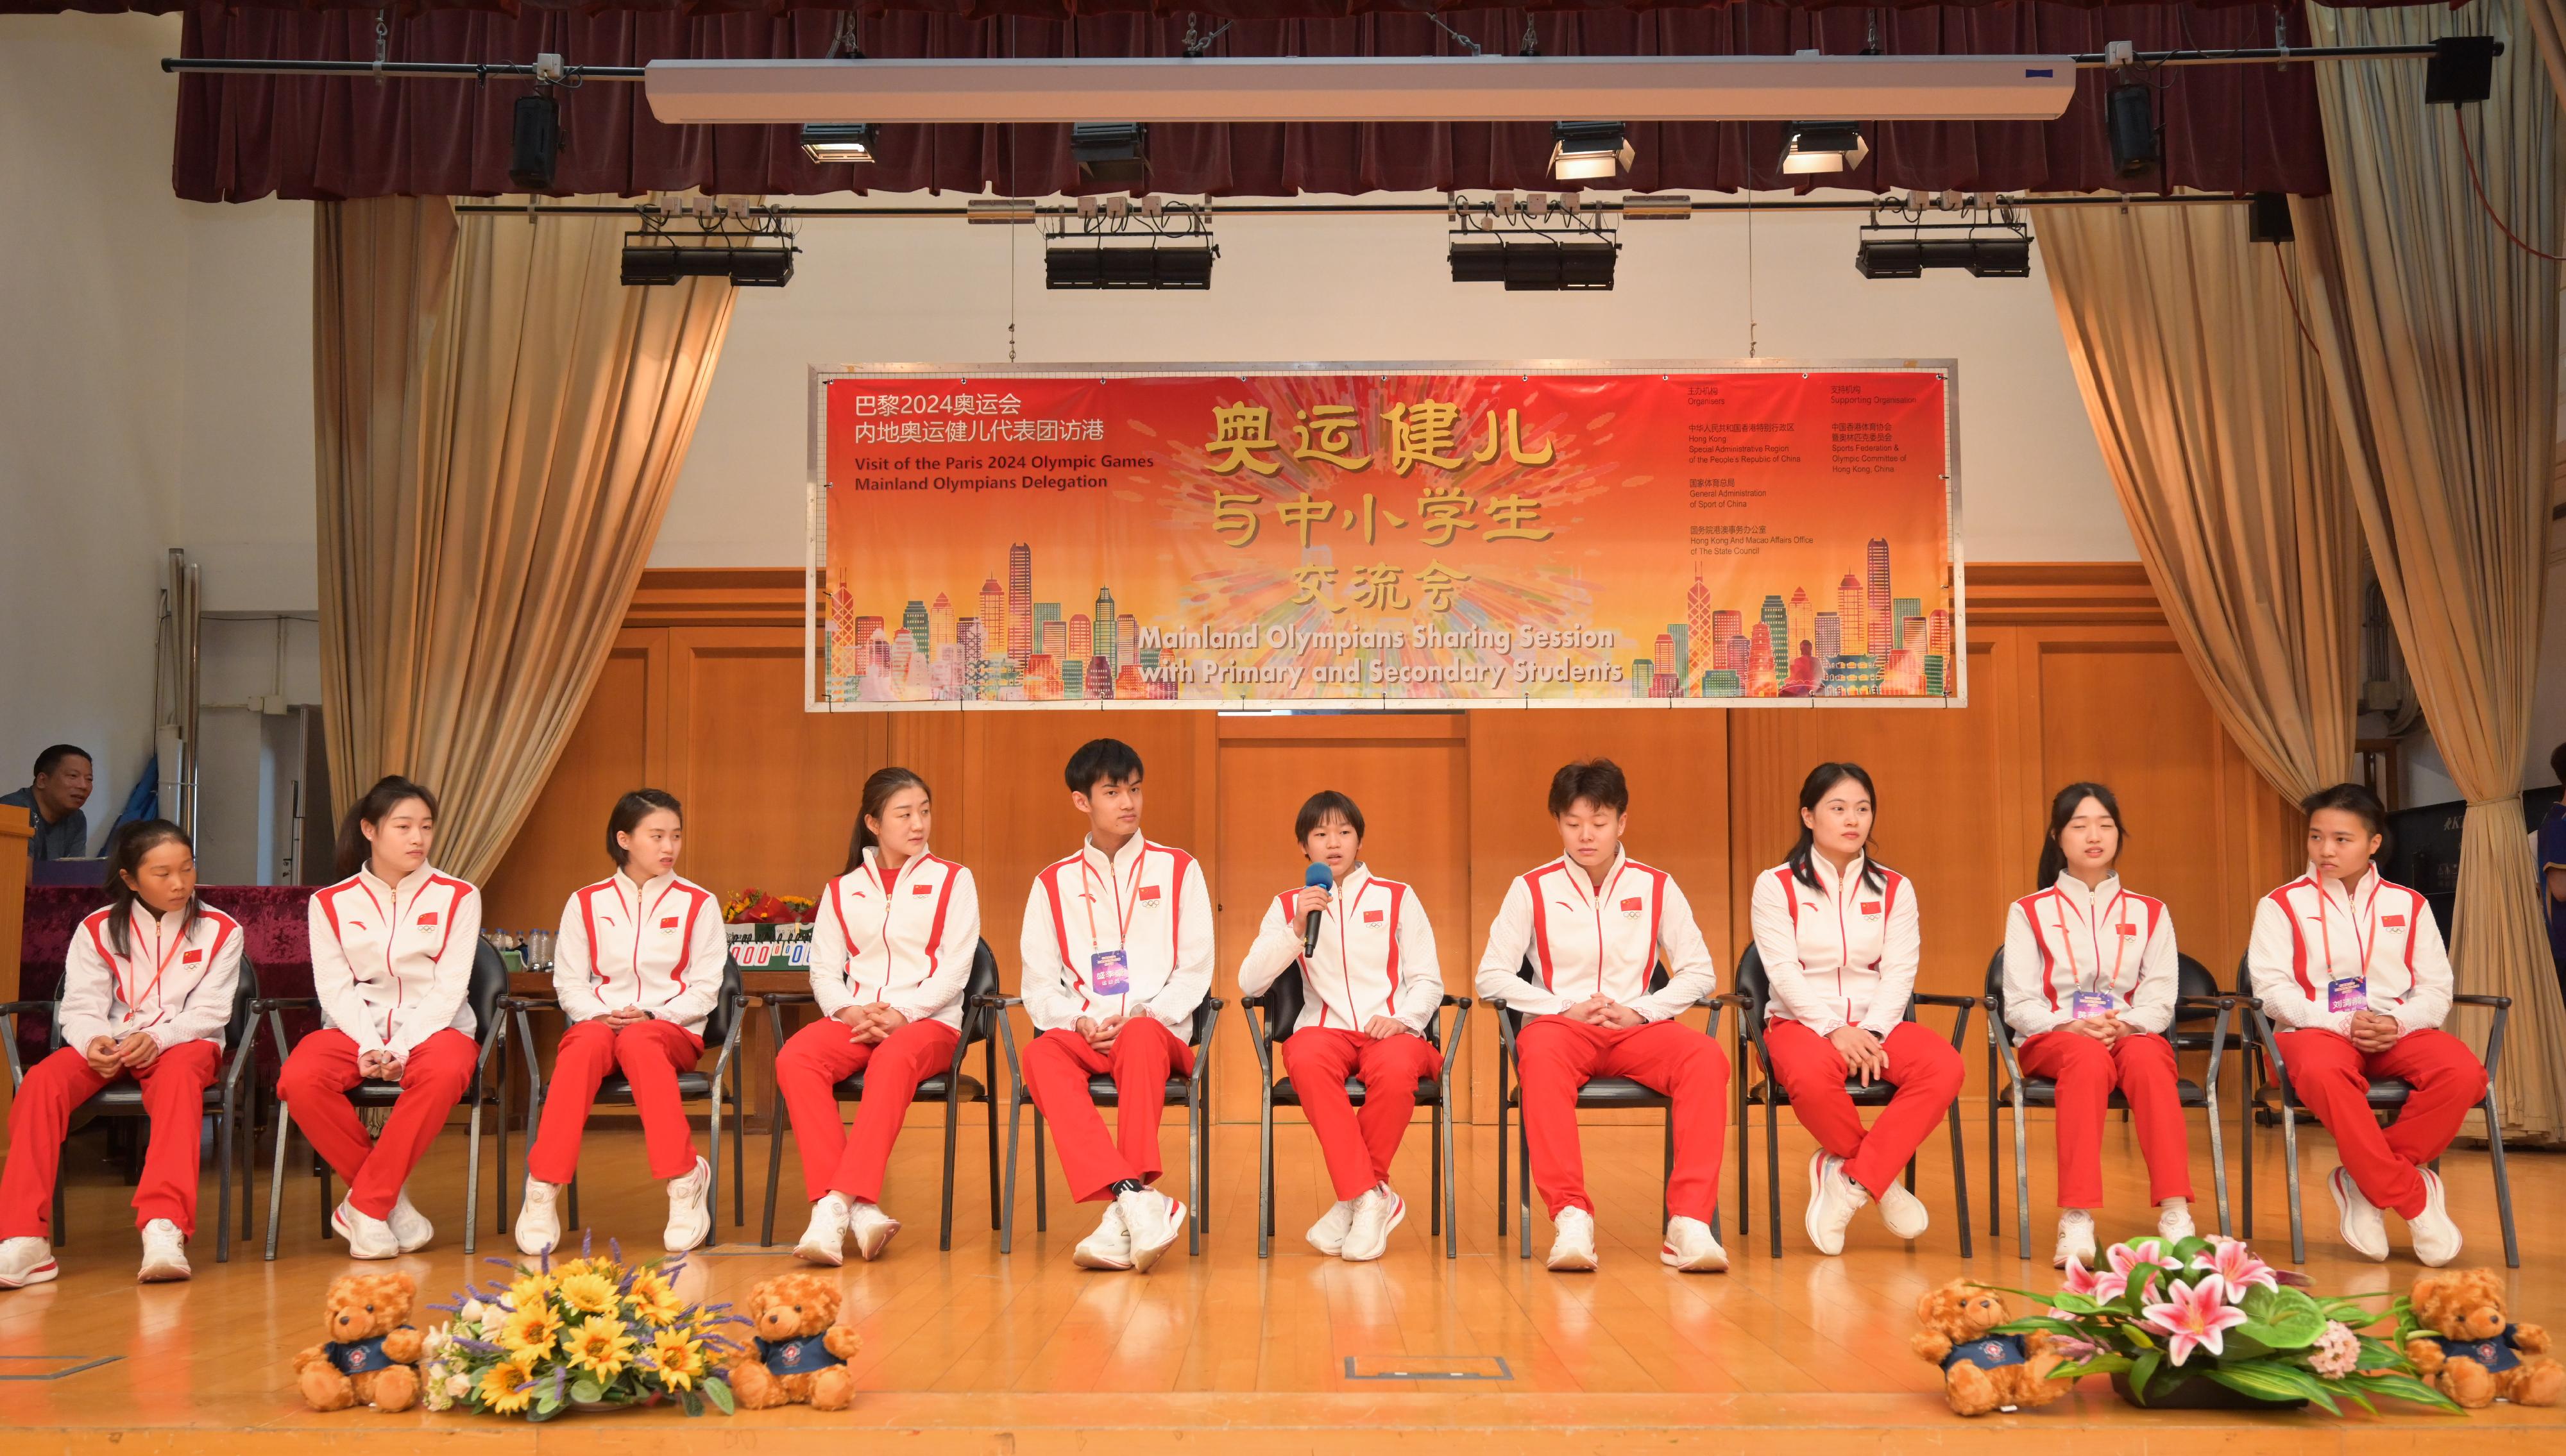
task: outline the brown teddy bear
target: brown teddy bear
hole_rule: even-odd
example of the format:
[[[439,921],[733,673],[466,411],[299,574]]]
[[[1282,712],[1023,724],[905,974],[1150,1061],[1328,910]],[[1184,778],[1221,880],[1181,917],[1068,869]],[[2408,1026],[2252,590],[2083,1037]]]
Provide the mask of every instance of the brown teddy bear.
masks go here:
[[[816,1274],[792,1274],[769,1279],[754,1287],[740,1311],[753,1330],[754,1341],[730,1365],[727,1376],[740,1407],[756,1409],[800,1402],[824,1411],[848,1408],[855,1388],[846,1363],[860,1349],[861,1339],[855,1329],[837,1323],[842,1298],[833,1278]]]
[[[299,1388],[313,1410],[334,1411],[367,1404],[390,1413],[414,1406],[419,1394],[418,1360],[423,1336],[408,1324],[415,1296],[415,1283],[407,1275],[363,1275],[338,1278],[329,1288],[325,1324],[328,1340],[299,1352],[294,1361]]]
[[[2416,1321],[2432,1333],[2409,1335],[2405,1351],[2423,1378],[2463,1407],[2483,1407],[2500,1398],[2521,1405],[2552,1406],[2566,1388],[2566,1366],[2546,1354],[2551,1339],[2542,1326],[2507,1323],[2503,1280],[2490,1269],[2423,1276],[2414,1286],[2409,1301]]]
[[[2050,1376],[2063,1359],[2050,1348],[2047,1334],[2001,1335],[1989,1333],[2014,1318],[2000,1294],[1965,1280],[1955,1280],[1919,1298],[1916,1312],[1924,1329],[1912,1337],[1911,1346],[1920,1357],[1942,1366],[1945,1403],[1959,1415],[1972,1416],[2003,1408],[2031,1407],[2048,1404],[2067,1392],[2070,1382]]]

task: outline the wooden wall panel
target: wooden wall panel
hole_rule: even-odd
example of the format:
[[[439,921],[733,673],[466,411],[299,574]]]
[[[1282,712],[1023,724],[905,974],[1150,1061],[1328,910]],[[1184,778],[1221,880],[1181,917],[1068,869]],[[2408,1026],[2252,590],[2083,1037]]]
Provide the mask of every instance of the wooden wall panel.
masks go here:
[[[1559,851],[1542,800],[1550,772],[1578,756],[1613,756],[1633,780],[1632,851],[1680,879],[1724,971],[1744,941],[1751,874],[1778,861],[1796,833],[1795,791],[1808,766],[1827,757],[1864,761],[1880,780],[1885,857],[1915,878],[1924,916],[1926,989],[1975,994],[2010,900],[2028,889],[2048,793],[2071,777],[2098,775],[2120,788],[2134,827],[2132,881],[2173,901],[2185,946],[2219,971],[2232,962],[2256,896],[2295,866],[2295,821],[2215,725],[2135,566],[1974,566],[1969,585],[1970,707],[1957,710],[1820,707],[1719,712],[1595,709],[1273,718],[1170,711],[814,714],[803,712],[799,572],[648,572],[609,667],[533,818],[488,887],[495,924],[551,924],[565,894],[597,872],[596,837],[615,793],[653,780],[688,802],[687,874],[723,894],[750,884],[807,895],[840,867],[864,776],[892,761],[917,769],[936,791],[936,850],[971,865],[982,889],[983,927],[1012,989],[1025,890],[1037,868],[1075,848],[1084,830],[1059,776],[1069,751],[1100,734],[1132,741],[1148,763],[1147,833],[1202,858],[1221,921],[1216,983],[1234,1002],[1216,1058],[1215,1109],[1227,1120],[1254,1116],[1234,970],[1263,897],[1298,877],[1288,821],[1301,796],[1328,781],[1359,795],[1376,822],[1374,857],[1428,893],[1449,986],[1467,987],[1507,881]],[[1494,1019],[1481,1015],[1456,1069],[1470,1117],[1493,1118]],[[761,1075],[767,1054],[760,1031],[748,1066]]]

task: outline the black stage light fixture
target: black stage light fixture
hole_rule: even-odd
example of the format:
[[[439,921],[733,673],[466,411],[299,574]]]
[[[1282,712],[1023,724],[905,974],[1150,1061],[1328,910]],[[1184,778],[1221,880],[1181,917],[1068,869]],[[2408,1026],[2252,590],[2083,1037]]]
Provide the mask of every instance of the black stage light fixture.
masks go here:
[[[518,98],[514,106],[509,179],[512,184],[532,194],[552,191],[560,143],[560,128],[557,105],[547,88]]]
[[[2285,193],[2267,191],[2252,194],[2248,206],[2249,242],[2278,244],[2295,242],[2295,232],[2288,198]]]
[[[1084,181],[1110,187],[1145,186],[1148,180],[1148,128],[1145,123],[1125,122],[1074,122],[1071,141],[1073,155]]]
[[[1600,205],[1580,205],[1569,199],[1523,198],[1500,191],[1490,203],[1472,203],[1456,196],[1450,203],[1451,228],[1447,259],[1454,283],[1497,283],[1509,291],[1600,291],[1614,288],[1620,246],[1617,229],[1607,223]]]
[[[2490,97],[2493,64],[2496,53],[2496,40],[2489,36],[2455,36],[2435,39],[2433,57],[2428,61],[2425,100],[2428,105],[2452,105],[2482,103]]]
[[[1787,174],[1835,173],[1853,170],[1861,165],[1869,153],[1868,141],[1857,122],[1843,121],[1806,121],[1793,123],[1787,133],[1780,168]]]
[[[876,158],[877,128],[872,122],[812,122],[803,124],[800,131],[800,145],[810,160],[821,163],[872,163]]]
[[[1171,203],[1153,195],[1135,212],[1127,198],[1083,199],[1076,215],[1056,213],[1044,219],[1046,288],[1057,290],[1207,290],[1219,251],[1211,233],[1207,209],[1200,204]]]
[[[670,286],[687,277],[722,277],[736,287],[784,287],[793,277],[797,252],[784,218],[773,211],[711,204],[700,210],[672,214],[653,208],[642,209],[640,229],[626,234],[621,260],[620,280],[626,287]]]
[[[1928,270],[1958,270],[1980,278],[2028,278],[2034,237],[2010,204],[2002,203],[1972,211],[1970,222],[1924,223],[1924,209],[1887,204],[1873,211],[1871,222],[1858,232],[1856,271],[1870,279],[1915,279]],[[1883,213],[1902,220],[1883,225]]]
[[[2160,139],[2156,123],[2153,89],[2145,83],[2132,81],[2112,86],[2107,95],[2107,135],[2116,175],[2123,178],[2137,177],[2160,165],[2162,159]]]
[[[1560,121],[1554,123],[1554,147],[1548,164],[1551,177],[1563,181],[1609,179],[1629,170],[1635,161],[1635,150],[1627,136],[1626,124],[1618,121]]]

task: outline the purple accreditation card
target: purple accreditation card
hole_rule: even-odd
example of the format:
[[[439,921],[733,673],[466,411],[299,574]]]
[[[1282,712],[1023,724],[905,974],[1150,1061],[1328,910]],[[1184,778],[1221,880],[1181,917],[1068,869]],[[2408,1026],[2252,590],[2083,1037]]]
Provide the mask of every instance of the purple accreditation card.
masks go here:
[[[2339,1014],[2368,1010],[2366,978],[2360,977],[2330,979],[2327,992],[2327,1005],[2330,1013]]]
[[[2071,1017],[2080,1020],[2107,1015],[2120,1009],[2117,996],[2111,992],[2101,991],[2076,991],[2071,996]]]
[[[1091,987],[1097,994],[1107,996],[1122,996],[1128,994],[1129,985],[1127,952],[1122,949],[1095,951],[1091,958]]]

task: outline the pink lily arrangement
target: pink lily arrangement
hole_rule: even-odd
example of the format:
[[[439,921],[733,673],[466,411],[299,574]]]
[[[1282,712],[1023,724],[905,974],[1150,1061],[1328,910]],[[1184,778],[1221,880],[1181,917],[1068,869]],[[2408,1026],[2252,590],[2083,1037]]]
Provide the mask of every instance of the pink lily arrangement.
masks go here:
[[[2149,1236],[2110,1245],[2097,1269],[2072,1260],[2055,1292],[2008,1291],[2047,1304],[2046,1313],[2005,1325],[2003,1334],[2046,1333],[2069,1359],[2058,1376],[2109,1375],[2125,1397],[2143,1406],[2193,1380],[2204,1380],[2273,1404],[2314,1404],[2339,1415],[2347,1403],[2372,1411],[2381,1396],[2456,1411],[2458,1407],[2416,1376],[2398,1344],[2369,1333],[2393,1319],[2384,1294],[2326,1298],[2311,1293],[2306,1277],[2268,1265],[2240,1240],[2221,1238],[2165,1239]]]

